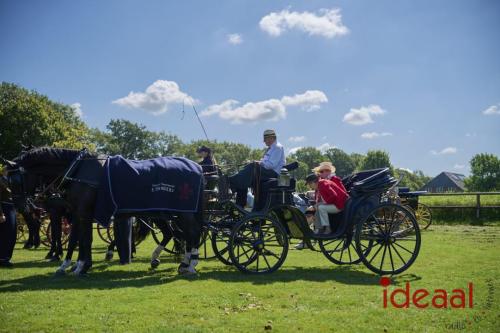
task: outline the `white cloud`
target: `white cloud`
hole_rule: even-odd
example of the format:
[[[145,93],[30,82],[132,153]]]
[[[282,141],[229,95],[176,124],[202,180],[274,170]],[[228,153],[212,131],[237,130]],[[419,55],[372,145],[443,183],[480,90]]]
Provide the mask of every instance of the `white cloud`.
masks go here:
[[[227,100],[219,104],[211,105],[201,112],[200,115],[204,116],[219,115],[220,118],[231,121],[233,123],[237,124],[262,121],[275,121],[286,118],[287,106],[297,106],[307,110],[320,108],[320,104],[328,101],[325,94],[320,91],[306,91],[305,93],[296,95],[292,97],[286,95],[280,99],[272,99],[256,102],[249,102],[241,106],[237,106],[241,103],[233,99]]]
[[[81,118],[83,117],[83,113],[81,107],[81,103],[76,102],[76,103],[71,104],[70,106],[78,117]]]
[[[293,96],[284,96],[280,101],[286,106],[300,106],[304,111],[311,112],[319,109],[322,103],[327,103],[328,99],[326,95],[321,91],[315,90],[309,90],[302,94],[297,94]]]
[[[304,147],[298,146],[300,147],[295,147],[288,149],[288,155],[290,155],[295,153],[300,149]]]
[[[196,102],[195,99],[190,96],[186,93],[181,91],[177,83],[173,81],[157,80],[147,88],[145,92],[131,92],[125,97],[113,101],[112,103],[131,108],[138,109],[142,109],[156,115],[167,112],[170,106],[177,104],[188,103],[192,104]]]
[[[378,133],[376,132],[366,132],[361,134],[361,138],[366,139],[371,139],[388,136],[392,136],[394,134],[387,132]]]
[[[227,35],[227,39],[230,44],[237,45],[242,43],[243,41],[242,35],[240,34],[234,33],[236,34],[229,34]]]
[[[304,136],[293,136],[295,137],[290,137],[288,140],[288,141],[293,142],[302,142],[306,140],[306,137]]]
[[[498,105],[493,105],[489,107],[482,112],[485,115],[500,115],[500,103],[496,104]]]
[[[455,164],[454,167],[454,169],[465,169],[466,166],[461,164]]]
[[[332,38],[338,36],[346,35],[349,31],[347,27],[342,24],[342,17],[340,13],[340,9],[321,9],[318,13],[304,12],[291,12],[288,10],[283,10],[280,12],[273,12],[263,17],[259,23],[260,28],[271,36],[277,37],[288,30],[294,29],[308,33],[310,35],[316,35],[328,38]]]
[[[475,132],[473,133],[466,133],[465,136],[468,137],[476,137],[477,135]]]
[[[453,147],[447,147],[441,150],[442,151],[430,150],[431,154],[436,155],[448,155],[457,153],[457,148]]]
[[[401,170],[402,170],[407,172],[413,174],[413,171],[411,169],[407,168],[400,167],[396,169]]]
[[[371,105],[367,106],[364,106],[358,109],[352,108],[351,107],[350,112],[346,113],[343,118],[343,122],[345,122],[349,124],[358,126],[363,125],[374,122],[371,115],[376,116],[385,114],[387,111],[383,110],[379,105]]]
[[[318,151],[319,150],[323,153],[325,153],[328,149],[337,148],[336,146],[332,145],[331,145],[328,143],[324,143],[317,147]]]
[[[326,140],[327,138],[327,136],[323,136],[322,139],[322,140]]]
[[[286,116],[285,106],[278,99],[270,99],[265,101],[255,102],[250,102],[238,107],[239,102],[235,100],[227,100],[220,104],[210,106],[199,114],[202,116],[208,116],[218,114],[220,118],[231,121],[233,123],[238,124],[250,122],[264,121],[276,121],[280,119],[284,119]]]

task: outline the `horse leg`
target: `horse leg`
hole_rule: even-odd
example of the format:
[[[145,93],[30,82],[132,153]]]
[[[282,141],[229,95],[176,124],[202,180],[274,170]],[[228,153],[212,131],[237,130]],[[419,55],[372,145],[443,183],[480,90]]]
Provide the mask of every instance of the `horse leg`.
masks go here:
[[[108,244],[107,250],[105,255],[105,259],[106,261],[110,261],[113,259],[114,253],[114,249],[116,245],[116,241],[114,238],[112,241],[111,239],[109,246]]]
[[[83,218],[78,216],[77,219],[79,227],[79,245],[78,258],[76,263],[76,267],[74,271],[74,275],[83,275],[90,268],[91,264],[91,253],[92,231],[92,225],[91,220],[87,220]],[[89,229],[90,227],[90,233],[88,229]]]
[[[184,258],[181,263],[178,270],[180,274],[196,274],[196,270],[195,267],[197,266],[199,259],[199,247],[201,232],[201,228],[198,222],[193,214],[182,214],[182,224],[184,228],[183,230],[186,238],[186,249]]]
[[[152,254],[151,262],[151,266],[152,268],[156,268],[159,266],[160,262],[159,258],[162,252],[167,244],[172,238],[172,233],[166,222],[162,220],[159,220],[155,222],[156,224],[159,228],[161,232],[163,237],[162,240],[155,249]]]
[[[62,214],[58,212],[55,214],[54,219],[51,214],[51,246],[53,249],[53,255],[50,259],[50,261],[59,261],[63,253],[62,252],[61,237],[62,239]]]
[[[79,235],[78,224],[74,221],[68,216],[68,220],[69,219],[71,223],[70,236],[69,234],[68,247],[67,252],[64,260],[60,267],[57,269],[56,274],[65,274],[66,269],[71,266],[72,260],[72,256],[78,242]]]
[[[115,237],[116,245],[118,252],[120,260],[120,264],[124,265],[132,263],[131,262],[132,235],[132,229],[133,219],[131,218],[115,217]]]

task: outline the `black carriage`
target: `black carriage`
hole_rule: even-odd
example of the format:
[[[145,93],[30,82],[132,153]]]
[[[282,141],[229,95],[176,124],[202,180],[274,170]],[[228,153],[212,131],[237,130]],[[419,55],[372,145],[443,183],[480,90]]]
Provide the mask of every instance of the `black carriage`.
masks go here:
[[[430,208],[426,205],[419,202],[419,197],[428,191],[411,191],[406,187],[400,187],[398,191],[398,195],[400,202],[400,204],[410,209],[414,214],[421,229],[425,230],[431,225],[432,221],[432,214]]]
[[[429,206],[419,202],[419,196],[424,195],[428,192],[426,191],[412,191],[407,187],[398,187],[399,180],[395,185],[388,190],[386,194],[382,196],[382,201],[387,202],[391,202],[403,206],[412,212],[417,220],[418,223],[421,230],[425,230],[431,225],[432,221],[432,214]]]
[[[419,227],[414,215],[406,207],[393,203],[381,203],[381,196],[398,181],[389,174],[389,168],[358,172],[342,180],[350,196],[342,213],[330,215],[332,233],[327,235],[313,233],[306,220],[305,216],[293,203],[293,193],[295,189],[295,179],[291,179],[290,184],[284,185],[277,179],[272,179],[261,185],[258,194],[260,201],[255,203],[254,211],[248,212],[220,195],[225,192],[220,187],[226,186],[220,182],[225,178],[219,174],[208,179],[220,188],[207,188],[206,199],[208,220],[207,227],[210,231],[212,244],[215,254],[223,263],[233,265],[243,272],[254,274],[270,273],[278,269],[286,259],[291,239],[300,239],[311,249],[316,250],[312,242],[319,244],[319,250],[331,261],[337,264],[354,264],[362,262],[371,270],[379,275],[398,274],[409,268],[418,256],[421,241]],[[290,171],[297,167],[295,163],[285,167]]]

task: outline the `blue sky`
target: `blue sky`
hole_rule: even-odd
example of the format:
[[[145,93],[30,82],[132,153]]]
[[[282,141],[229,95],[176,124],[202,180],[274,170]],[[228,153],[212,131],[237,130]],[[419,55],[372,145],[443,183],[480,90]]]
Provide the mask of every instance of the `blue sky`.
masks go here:
[[[262,131],[268,128],[276,129],[279,139],[288,150],[302,146],[327,147],[336,146],[348,152],[366,153],[369,149],[383,149],[390,153],[394,165],[435,175],[444,170],[468,174],[468,162],[474,154],[484,152],[500,154],[500,2],[495,0],[403,1],[112,1],[0,1],[0,80],[15,83],[65,103],[79,105],[84,120],[91,126],[103,129],[110,119],[122,118],[141,123],[153,130],[163,130],[176,134],[186,141],[204,138],[189,103],[193,102],[200,113],[210,138],[244,143],[256,147],[262,147]]]

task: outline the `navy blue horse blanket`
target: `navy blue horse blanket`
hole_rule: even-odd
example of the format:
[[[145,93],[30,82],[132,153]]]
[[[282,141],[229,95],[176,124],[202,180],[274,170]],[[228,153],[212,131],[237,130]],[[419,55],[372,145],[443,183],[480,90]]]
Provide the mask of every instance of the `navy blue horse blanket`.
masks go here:
[[[112,216],[118,213],[138,213],[163,211],[182,212],[194,212],[198,211],[199,200],[203,185],[203,178],[201,166],[187,159],[178,157],[163,157],[142,161],[128,160],[119,155],[108,158],[104,166],[104,172],[98,191],[94,217],[101,225],[107,227]]]

